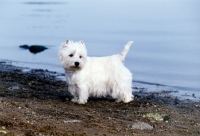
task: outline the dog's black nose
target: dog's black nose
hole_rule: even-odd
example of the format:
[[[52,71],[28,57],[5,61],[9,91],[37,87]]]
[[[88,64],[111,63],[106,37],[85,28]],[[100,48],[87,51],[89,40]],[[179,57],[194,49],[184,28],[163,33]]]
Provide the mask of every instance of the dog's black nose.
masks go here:
[[[75,62],[75,66],[78,67],[80,63],[79,62]]]

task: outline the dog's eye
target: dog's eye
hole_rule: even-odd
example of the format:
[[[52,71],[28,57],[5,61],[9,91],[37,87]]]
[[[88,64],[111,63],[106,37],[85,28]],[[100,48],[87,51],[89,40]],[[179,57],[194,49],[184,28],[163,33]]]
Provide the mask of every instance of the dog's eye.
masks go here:
[[[73,57],[73,54],[68,55],[71,57]]]
[[[78,57],[81,58],[82,58],[82,56]]]

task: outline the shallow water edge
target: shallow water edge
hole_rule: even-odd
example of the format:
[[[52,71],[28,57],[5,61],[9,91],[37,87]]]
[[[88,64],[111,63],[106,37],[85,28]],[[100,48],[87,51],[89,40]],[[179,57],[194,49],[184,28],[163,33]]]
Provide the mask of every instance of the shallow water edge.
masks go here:
[[[133,87],[135,99],[129,103],[118,103],[110,98],[103,98],[99,99],[95,98],[90,98],[87,104],[83,105],[76,104],[70,101],[71,97],[67,90],[67,86],[66,82],[57,78],[60,74],[46,70],[36,69],[24,70],[25,68],[13,66],[11,63],[0,62],[0,134],[7,135],[57,135],[75,135],[79,136],[92,135],[105,135],[114,136],[121,135],[147,135],[151,136],[158,135],[184,135],[188,136],[193,135],[195,136],[200,134],[200,126],[199,122],[200,110],[200,102],[197,102],[189,100],[181,100],[172,95],[173,91],[151,92],[146,91],[142,88]]]
[[[194,93],[192,94],[187,94],[187,88],[183,88],[176,86],[170,86],[162,84],[146,82],[142,81],[134,80],[132,81],[133,87],[132,85],[133,94],[138,94],[138,91],[142,96],[142,94],[145,95],[150,93],[157,94],[163,94],[167,96],[168,97],[173,97],[178,99],[188,101],[186,100],[196,101],[200,101],[200,97],[195,95]],[[9,70],[17,69],[23,72],[40,71],[41,73],[53,76],[57,79],[56,80],[64,81],[65,83],[66,79],[64,72],[62,73],[57,72],[46,69],[41,69],[26,67],[24,67],[17,65],[17,63],[18,62],[1,60],[0,63],[1,66],[0,70],[6,71],[5,70],[9,72]],[[181,92],[177,91],[180,90],[181,90]],[[185,89],[185,94],[184,92]]]

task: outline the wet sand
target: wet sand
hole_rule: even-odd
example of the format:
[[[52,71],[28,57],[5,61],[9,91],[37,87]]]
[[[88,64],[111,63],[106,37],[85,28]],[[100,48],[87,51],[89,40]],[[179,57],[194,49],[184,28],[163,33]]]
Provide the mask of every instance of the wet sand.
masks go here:
[[[193,136],[200,136],[200,103],[188,100],[181,100],[171,95],[171,91],[166,90],[161,92],[147,92],[143,91],[143,88],[133,88],[138,91],[134,92],[135,98],[133,102],[127,104],[114,102],[114,100],[107,98],[97,99],[93,98],[89,99],[88,103],[84,105],[80,105],[70,102],[71,96],[67,91],[67,83],[57,78],[61,74],[45,70],[37,69],[24,72],[24,68],[16,67],[4,62],[0,62],[0,135],[17,136],[47,136],[51,135],[56,136],[91,136],[95,135],[110,136],[122,135],[149,136],[159,135],[166,136],[180,136],[184,135]]]

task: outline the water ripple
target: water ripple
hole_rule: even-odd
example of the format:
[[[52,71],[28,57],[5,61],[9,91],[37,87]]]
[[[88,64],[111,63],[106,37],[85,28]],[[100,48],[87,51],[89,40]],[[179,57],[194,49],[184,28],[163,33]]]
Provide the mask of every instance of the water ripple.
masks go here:
[[[65,4],[65,2],[24,2],[24,4],[33,5],[52,5]]]

